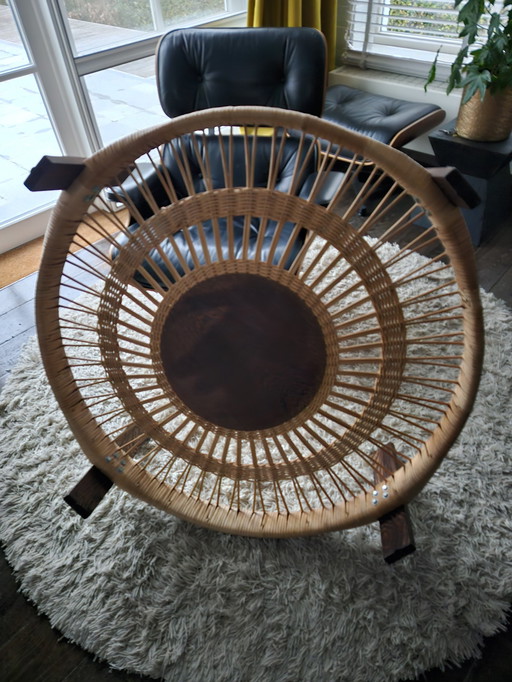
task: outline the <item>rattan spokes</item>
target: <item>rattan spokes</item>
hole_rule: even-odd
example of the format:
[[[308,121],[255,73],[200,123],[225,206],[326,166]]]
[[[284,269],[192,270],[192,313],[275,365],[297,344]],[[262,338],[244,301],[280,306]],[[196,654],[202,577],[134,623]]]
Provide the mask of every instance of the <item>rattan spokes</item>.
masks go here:
[[[472,250],[463,220],[425,170],[398,151],[310,116],[269,108],[225,108],[192,114],[120,141],[87,160],[85,171],[62,196],[49,227],[37,288],[37,320],[42,354],[50,382],[73,431],[87,457],[121,488],[179,517],[223,531],[259,536],[290,536],[344,528],[369,522],[412,498],[432,475],[466,421],[476,392],[482,356],[482,322]],[[293,183],[286,193],[276,188],[276,170],[285,140],[296,139],[299,150],[293,178],[301,177],[306,159],[319,155],[318,175],[298,197]],[[209,153],[200,156],[205,186],[199,192],[192,182],[186,148],[197,149],[214,134],[224,173],[222,184],[212,182]],[[357,154],[327,206],[317,204],[329,172],[336,166],[338,151],[349,149]],[[266,185],[255,186],[253,170],[263,127],[270,150]],[[187,196],[181,198],[163,162],[163,144],[174,150]],[[128,175],[153,211],[146,219],[119,186]],[[156,202],[141,170],[146,165],[153,167],[168,198],[165,207]],[[237,186],[232,145],[242,137],[245,147],[245,185]],[[399,470],[387,469],[375,452],[392,443]],[[106,187],[127,205],[131,219],[104,197]],[[373,196],[375,206],[368,217],[361,217],[359,209]],[[359,161],[372,161],[374,170],[361,176]],[[90,233],[110,243],[110,254],[96,244]],[[241,224],[241,240],[234,237]]]

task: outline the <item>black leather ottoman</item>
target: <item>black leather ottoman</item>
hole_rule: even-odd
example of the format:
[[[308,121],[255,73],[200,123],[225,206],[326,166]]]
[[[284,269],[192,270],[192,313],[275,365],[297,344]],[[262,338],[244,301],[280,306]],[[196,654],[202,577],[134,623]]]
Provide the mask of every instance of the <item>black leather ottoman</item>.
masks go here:
[[[371,93],[343,85],[333,85],[327,89],[322,118],[378,140],[395,148],[399,148],[442,122],[445,116],[445,111],[436,105],[403,100]],[[348,154],[347,159],[352,157]]]

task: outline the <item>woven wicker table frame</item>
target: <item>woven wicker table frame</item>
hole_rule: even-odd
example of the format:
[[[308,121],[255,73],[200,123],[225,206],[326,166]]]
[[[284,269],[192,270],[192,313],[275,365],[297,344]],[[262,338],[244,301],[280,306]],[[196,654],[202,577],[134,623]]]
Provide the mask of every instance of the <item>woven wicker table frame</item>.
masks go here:
[[[370,522],[410,500],[428,481],[457,437],[471,409],[478,383],[483,353],[482,319],[472,249],[462,217],[425,170],[400,152],[316,118],[293,112],[268,108],[232,107],[185,115],[163,126],[123,139],[86,160],[86,168],[60,198],[47,233],[36,294],[37,324],[43,360],[52,388],[85,455],[108,478],[128,492],[178,517],[218,530],[245,535],[285,537],[346,528]],[[294,136],[307,155],[328,149],[320,158],[318,176],[307,197],[277,191],[275,175],[281,140]],[[225,186],[195,193],[186,156],[180,156],[184,137],[209,135],[215,130],[223,156]],[[288,247],[280,259],[265,257],[258,240],[249,258],[249,230],[236,257],[231,226],[238,216],[276,226],[276,241],[284,224],[294,224]],[[128,200],[128,209],[140,226],[133,234],[102,193],[106,187],[114,193],[129,174],[155,212],[146,221]],[[327,208],[316,203],[326,173],[334,167],[339,149],[355,151],[356,157]],[[262,128],[273,137],[267,187],[252,186],[254,161]],[[164,254],[160,244],[180,233],[192,247],[193,268],[183,261],[180,273]],[[172,145],[190,195],[179,200],[172,181],[161,164],[163,144]],[[234,136],[245,136],[247,186],[234,186],[231,147]],[[152,163],[168,195],[169,205],[158,206],[138,169],[141,163]],[[194,226],[204,238],[207,224],[218,242],[215,254],[193,246],[188,231]],[[387,180],[389,187],[370,216],[361,219],[357,212],[372,191]],[[95,245],[91,230],[119,251],[113,262]],[[374,171],[361,182],[356,167],[361,160],[373,162]],[[419,215],[432,226],[406,239]],[[390,442],[396,467],[375,455]],[[307,236],[290,265],[290,256],[300,234]],[[150,286],[140,286],[133,275],[141,272]],[[429,260],[417,254],[428,247],[436,255]],[[96,256],[95,262],[83,258],[83,247]],[[203,176],[209,178],[209,158],[205,154]],[[223,245],[219,224],[228,225]]]

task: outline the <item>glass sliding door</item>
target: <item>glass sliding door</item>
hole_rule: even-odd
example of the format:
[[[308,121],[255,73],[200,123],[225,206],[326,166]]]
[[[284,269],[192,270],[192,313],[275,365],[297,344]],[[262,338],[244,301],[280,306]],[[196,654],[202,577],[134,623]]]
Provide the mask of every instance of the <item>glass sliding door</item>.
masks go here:
[[[140,39],[149,35],[162,32],[176,26],[191,25],[220,18],[230,13],[245,9],[246,2],[238,0],[149,0],[97,0],[62,0],[62,7],[67,17],[76,55],[81,55]]]
[[[127,134],[166,121],[158,101],[155,78],[154,53],[161,34],[174,26],[210,24],[221,25],[227,20],[242,26],[245,22],[243,15],[235,16],[246,8],[246,0],[87,0],[0,0],[0,149],[0,253],[34,237],[34,229],[44,232],[46,219],[25,234],[25,218],[53,204],[58,193],[31,193],[23,187],[23,180],[43,154],[85,156]]]
[[[23,182],[36,160],[44,154],[60,155],[62,151],[46,108],[36,76],[35,66],[24,41],[14,13],[9,5],[0,2],[0,163],[0,228],[10,222],[15,217],[37,211],[54,202],[58,192],[40,194],[32,193],[24,187]]]
[[[83,82],[97,126],[101,143],[105,145],[129,134],[168,120],[161,108],[158,97],[153,56],[130,62],[119,67],[100,70],[82,77]]]

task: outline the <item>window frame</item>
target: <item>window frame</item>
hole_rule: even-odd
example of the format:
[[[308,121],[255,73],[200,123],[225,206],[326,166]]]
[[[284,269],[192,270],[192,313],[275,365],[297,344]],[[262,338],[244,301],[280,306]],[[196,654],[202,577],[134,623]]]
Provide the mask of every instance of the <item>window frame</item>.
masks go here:
[[[65,7],[60,0],[7,0],[18,28],[30,63],[7,70],[0,74],[0,82],[30,74],[35,77],[52,126],[63,154],[73,156],[88,156],[102,147],[101,136],[82,76],[84,76],[154,55],[158,43],[162,35],[175,27],[167,26],[143,38],[84,54],[74,55]],[[56,202],[50,201],[26,212],[21,207],[18,215],[9,216],[0,228],[0,253],[35,238],[37,215],[41,216],[39,235],[44,233],[48,208]],[[195,21],[183,22],[175,26],[245,25],[247,0],[225,0],[226,13],[221,16],[199,18]],[[154,6],[156,0],[149,0]]]
[[[386,8],[392,7],[390,0],[365,0],[361,2],[352,0],[347,4],[345,20],[343,61],[347,64],[406,75],[421,77],[426,77],[438,50],[440,50],[437,73],[438,80],[446,80],[449,74],[450,65],[461,46],[461,39],[456,35],[458,31],[456,19],[457,10],[440,9],[439,12],[454,12],[454,37],[429,37],[419,33],[406,35],[381,29],[386,20]],[[411,9],[417,9],[419,5],[415,4]]]

